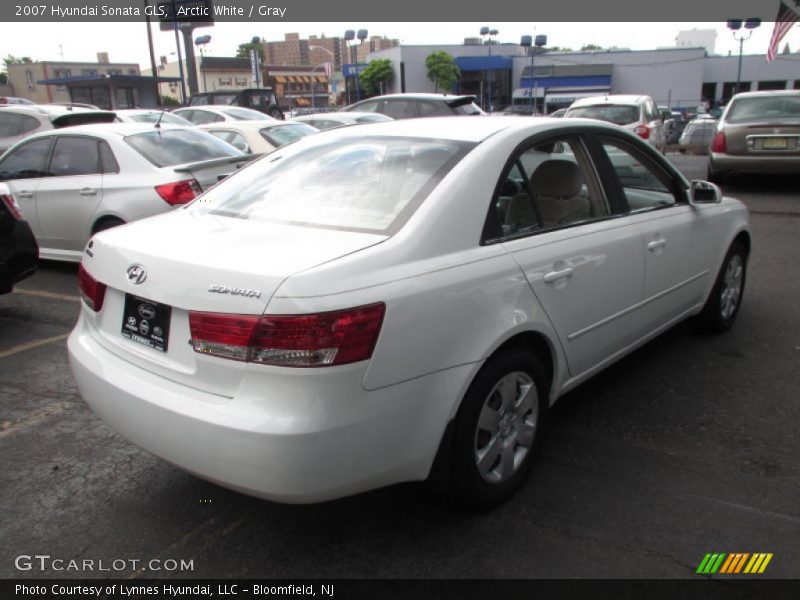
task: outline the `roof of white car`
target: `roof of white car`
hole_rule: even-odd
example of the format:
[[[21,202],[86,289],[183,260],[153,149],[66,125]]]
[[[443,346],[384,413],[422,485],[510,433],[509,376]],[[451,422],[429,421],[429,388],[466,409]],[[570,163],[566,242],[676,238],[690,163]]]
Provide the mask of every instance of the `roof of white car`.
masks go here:
[[[198,125],[197,128],[202,130],[213,129],[259,129],[270,128],[288,125],[297,125],[298,123],[291,121],[285,121],[274,119],[269,120],[243,120],[225,121]]]
[[[486,117],[482,116],[454,116],[396,120],[392,121],[362,124],[357,127],[346,127],[330,129],[314,135],[314,138],[328,139],[332,136],[350,137],[371,135],[380,136],[414,137],[432,139],[443,139],[478,143],[503,130],[528,130],[532,133],[567,126],[562,119],[540,118],[522,118],[515,116]],[[593,127],[615,127],[590,119],[574,119],[569,122],[570,126],[583,123]]]
[[[305,121],[317,119],[321,120],[328,119],[340,121],[349,123],[360,117],[375,117],[380,121],[386,121],[393,120],[389,116],[374,112],[366,111],[349,111],[347,112],[322,112],[296,116],[291,119],[293,121]]]
[[[102,138],[119,137],[124,137],[140,133],[152,131],[183,130],[193,130],[197,129],[181,126],[162,123],[159,128],[155,128],[154,124],[150,123],[126,122],[115,122],[113,123],[102,123],[72,126],[60,129],[50,130],[45,130],[34,134],[29,137],[40,137],[56,135],[90,135]]]
[[[70,106],[50,104],[10,104],[6,105],[0,105],[0,110],[8,110],[28,114],[34,114],[52,116],[59,116],[63,114],[92,112],[95,113],[100,112],[104,113],[109,112],[101,109],[94,109],[76,106],[70,107]]]
[[[601,95],[585,98],[581,98],[574,101],[570,108],[595,105],[599,104],[612,105],[635,105],[644,101],[649,97],[642,95],[618,95],[611,94],[607,95]]]
[[[398,93],[396,94],[387,94],[370,99],[405,98],[439,100],[444,100],[444,101],[474,96],[470,94],[454,94],[420,93]]]

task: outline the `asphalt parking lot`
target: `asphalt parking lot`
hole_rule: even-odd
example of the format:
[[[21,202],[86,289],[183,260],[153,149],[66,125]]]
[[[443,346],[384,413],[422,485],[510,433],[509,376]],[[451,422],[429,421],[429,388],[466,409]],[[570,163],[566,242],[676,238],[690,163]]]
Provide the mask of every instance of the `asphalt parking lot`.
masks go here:
[[[677,327],[565,396],[554,410],[540,459],[525,487],[507,503],[489,514],[470,514],[428,495],[417,485],[402,485],[315,506],[284,506],[253,499],[202,481],[132,446],[93,415],[80,399],[68,368],[65,341],[79,310],[74,265],[43,262],[37,274],[0,299],[0,528],[0,577],[295,577],[299,578],[692,577],[706,552],[766,552],[775,555],[763,577],[800,577],[800,401],[800,343],[798,241],[800,237],[800,194],[797,180],[756,179],[734,182],[724,191],[743,200],[751,209],[753,247],[742,311],[733,330],[721,336],[698,335],[687,323]],[[127,561],[123,570],[89,571],[18,570],[15,557],[38,554],[68,560]],[[689,178],[705,177],[705,157],[670,156]],[[168,569],[169,560],[191,562],[192,570]]]

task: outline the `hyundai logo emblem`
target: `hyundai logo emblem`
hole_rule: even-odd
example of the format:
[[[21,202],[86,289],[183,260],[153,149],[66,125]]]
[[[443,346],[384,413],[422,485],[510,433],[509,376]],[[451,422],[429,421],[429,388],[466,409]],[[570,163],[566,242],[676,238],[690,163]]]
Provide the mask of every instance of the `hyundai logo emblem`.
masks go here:
[[[142,283],[146,280],[147,276],[146,271],[142,265],[138,264],[134,264],[129,267],[127,271],[127,276],[129,283],[134,285],[138,285]]]

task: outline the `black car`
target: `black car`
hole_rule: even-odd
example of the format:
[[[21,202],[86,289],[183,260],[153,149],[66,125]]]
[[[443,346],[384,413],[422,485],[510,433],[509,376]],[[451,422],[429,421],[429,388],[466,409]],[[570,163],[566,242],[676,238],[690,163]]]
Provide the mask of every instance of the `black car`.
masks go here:
[[[8,293],[12,290],[13,284],[33,274],[36,269],[38,258],[38,246],[28,223],[24,218],[8,187],[4,184],[0,184],[0,294]]]
[[[257,110],[276,119],[285,119],[284,115],[280,108],[274,91],[269,88],[251,88],[235,91],[218,91],[194,94],[189,101],[189,106],[218,105],[225,105],[238,106]]]
[[[486,115],[475,102],[475,96],[467,95],[451,95],[427,93],[404,93],[380,96],[367,99],[344,108],[343,111],[376,112],[398,119],[444,116],[471,115]]]

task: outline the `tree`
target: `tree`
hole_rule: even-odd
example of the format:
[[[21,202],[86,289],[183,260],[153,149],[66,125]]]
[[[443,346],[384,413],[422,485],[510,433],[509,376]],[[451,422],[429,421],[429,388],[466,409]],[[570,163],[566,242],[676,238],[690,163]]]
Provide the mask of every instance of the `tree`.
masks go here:
[[[383,93],[385,84],[393,77],[393,71],[390,59],[377,59],[369,62],[365,69],[359,74],[360,81],[363,86],[366,93],[372,95]]]
[[[238,46],[236,54],[236,57],[245,58],[250,59],[250,51],[255,48],[258,51],[261,63],[263,64],[264,60],[264,48],[261,43],[257,43],[247,42],[248,43],[243,43]]]
[[[600,46],[592,43],[585,45],[581,47],[580,51],[589,51],[600,50],[604,49]]]
[[[450,91],[457,82],[460,76],[460,72],[452,56],[443,51],[435,51],[426,58],[427,77],[435,84],[435,91],[439,91],[440,87],[443,91]]]
[[[12,64],[29,64],[34,61],[28,56],[18,57],[8,54],[3,60],[7,71],[8,66]]]

